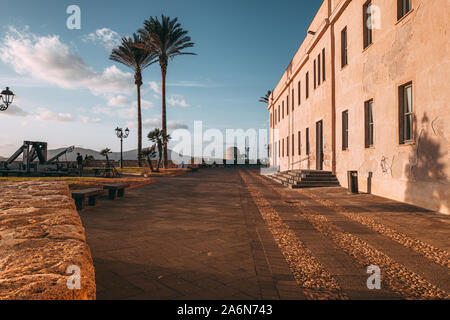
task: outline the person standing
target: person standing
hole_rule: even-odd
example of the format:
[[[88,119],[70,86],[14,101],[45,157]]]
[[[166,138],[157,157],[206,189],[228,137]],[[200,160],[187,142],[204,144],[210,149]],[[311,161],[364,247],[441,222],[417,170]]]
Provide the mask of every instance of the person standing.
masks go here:
[[[83,158],[80,153],[77,153],[77,159],[76,157],[77,164],[78,170],[79,168],[80,177],[84,176],[83,175]]]

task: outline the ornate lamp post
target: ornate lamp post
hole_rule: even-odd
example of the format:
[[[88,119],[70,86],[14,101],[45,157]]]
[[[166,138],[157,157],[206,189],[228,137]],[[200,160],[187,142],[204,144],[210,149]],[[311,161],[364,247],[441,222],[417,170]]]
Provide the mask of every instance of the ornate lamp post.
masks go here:
[[[9,87],[5,87],[7,88],[0,93],[0,97],[1,101],[3,104],[0,104],[0,111],[5,111],[8,109],[9,105],[11,105],[14,99],[14,95],[15,96],[13,92],[9,90]]]
[[[121,144],[121,152],[120,167],[123,168],[123,139],[124,139],[128,138],[130,131],[127,127],[125,130],[125,131],[121,128],[117,127],[115,130],[117,136],[120,140]]]

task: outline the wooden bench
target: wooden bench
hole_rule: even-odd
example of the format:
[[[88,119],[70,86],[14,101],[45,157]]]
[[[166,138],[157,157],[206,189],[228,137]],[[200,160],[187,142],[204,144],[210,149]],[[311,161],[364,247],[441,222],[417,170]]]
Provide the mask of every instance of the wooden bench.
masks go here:
[[[98,196],[102,193],[102,189],[92,188],[88,189],[78,190],[72,192],[72,197],[75,201],[76,207],[78,211],[82,211],[86,201],[86,197],[88,200],[88,205],[91,206],[95,206],[97,201]]]
[[[104,189],[109,191],[109,199],[111,200],[115,200],[116,198],[120,198],[124,197],[125,193],[125,188],[129,187],[131,185],[129,184],[109,184],[111,185],[106,185],[105,184]]]

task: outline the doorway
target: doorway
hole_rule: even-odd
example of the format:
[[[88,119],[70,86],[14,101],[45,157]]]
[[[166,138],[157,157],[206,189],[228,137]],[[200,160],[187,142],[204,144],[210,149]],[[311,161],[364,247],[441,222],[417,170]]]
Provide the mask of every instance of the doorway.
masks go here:
[[[324,155],[323,150],[323,120],[316,122],[316,170],[323,170]]]

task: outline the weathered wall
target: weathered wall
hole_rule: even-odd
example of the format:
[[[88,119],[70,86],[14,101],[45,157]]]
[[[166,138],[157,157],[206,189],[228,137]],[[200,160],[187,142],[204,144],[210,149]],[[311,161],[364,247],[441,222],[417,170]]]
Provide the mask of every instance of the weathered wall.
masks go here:
[[[75,209],[66,183],[34,181],[28,182],[9,182],[1,181],[0,186],[0,300],[11,299],[24,299],[28,300],[47,299],[69,300],[74,299],[95,299],[96,295],[95,276],[93,264],[89,248],[86,243],[85,233],[79,216]],[[81,273],[80,290],[70,290],[67,285],[67,281],[70,275],[66,273],[68,266],[79,266]]]
[[[373,44],[364,51],[362,43],[362,20],[353,18],[361,15],[362,1],[353,0],[336,23],[336,39],[340,41],[340,31],[347,25],[349,36],[349,44],[348,49],[349,65],[343,69],[338,68],[336,72],[337,138],[337,171],[339,180],[343,183],[347,183],[346,170],[358,170],[360,178],[360,190],[414,204],[443,213],[450,213],[450,165],[449,151],[450,131],[448,127],[450,120],[448,101],[450,61],[449,43],[447,39],[450,29],[448,22],[449,2],[436,0],[413,0],[413,11],[397,22],[396,2],[385,0],[372,1],[380,8],[381,27],[373,31]],[[399,144],[398,97],[398,87],[411,81],[413,85],[413,100],[415,121],[414,128],[414,142],[409,144]],[[374,100],[375,145],[369,149],[364,147],[364,102],[370,99]],[[341,133],[341,111],[349,109],[349,150],[342,152]],[[340,66],[340,51],[336,50],[336,65]],[[374,176],[369,180],[370,171]]]
[[[448,76],[450,72],[450,51],[448,13],[450,9],[450,2],[437,0],[412,0],[413,10],[398,21],[396,0],[373,0],[372,4],[379,9],[380,24],[373,32],[373,44],[363,49],[363,29],[362,8],[366,0],[325,0],[309,29],[316,32],[326,20],[325,32],[307,36],[274,91],[269,108],[270,113],[275,109],[286,94],[286,88],[292,89],[292,78],[296,96],[296,83],[299,78],[304,85],[304,74],[309,70],[310,78],[310,98],[306,101],[302,84],[302,105],[288,118],[271,128],[278,130],[280,139],[300,130],[302,134],[302,156],[291,159],[287,157],[276,158],[278,154],[273,151],[271,162],[279,165],[281,171],[308,167],[314,170],[316,152],[315,121],[324,120],[325,170],[332,169],[333,107],[333,92],[335,96],[335,139],[336,173],[342,185],[347,185],[347,170],[358,170],[361,190],[445,213],[450,213],[450,128],[450,112],[448,94],[450,87]],[[414,123],[414,143],[399,144],[398,87],[411,81],[413,85]],[[327,51],[327,80],[317,90],[313,90],[313,61],[324,46]],[[364,102],[373,99],[374,125],[374,147],[365,148]],[[342,113],[345,109],[349,112],[349,150],[342,151]],[[341,69],[341,31],[347,26],[348,38],[348,65]],[[309,127],[311,156],[299,167],[290,165],[304,158],[305,138],[304,131]],[[333,91],[331,73],[332,43],[334,38],[335,45],[334,54],[335,87]],[[327,6],[331,7],[329,19],[325,20]],[[270,140],[274,146],[273,131]]]

